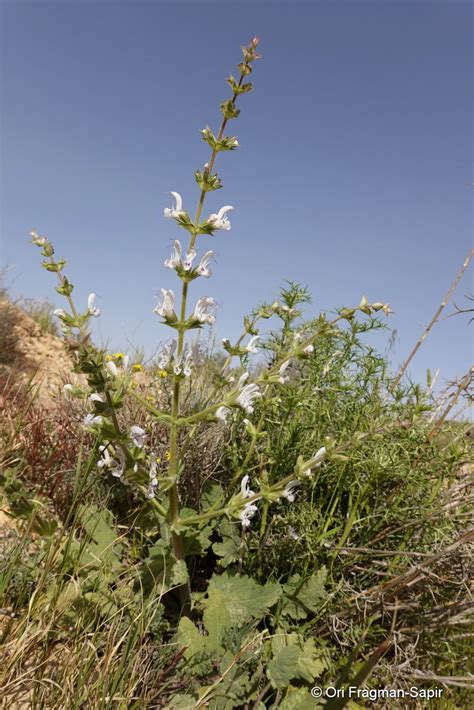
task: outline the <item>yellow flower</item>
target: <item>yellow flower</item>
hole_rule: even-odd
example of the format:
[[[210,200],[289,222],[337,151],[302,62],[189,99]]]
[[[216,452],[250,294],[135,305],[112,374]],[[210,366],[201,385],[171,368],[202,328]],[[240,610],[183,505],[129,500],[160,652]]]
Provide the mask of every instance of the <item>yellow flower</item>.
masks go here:
[[[108,361],[108,362],[113,360],[113,356],[108,354],[108,355],[105,356],[105,360]]]
[[[126,354],[119,352],[117,352],[113,354],[113,358],[117,360],[121,360],[124,359],[125,355]]]
[[[169,461],[171,456],[170,451],[166,451],[165,455],[165,459],[168,461]]]
[[[164,378],[168,376],[168,373],[164,370],[160,370],[159,369],[158,374],[160,378]]]
[[[143,370],[143,366],[139,363],[134,363],[132,367],[132,371],[137,372],[139,372]]]

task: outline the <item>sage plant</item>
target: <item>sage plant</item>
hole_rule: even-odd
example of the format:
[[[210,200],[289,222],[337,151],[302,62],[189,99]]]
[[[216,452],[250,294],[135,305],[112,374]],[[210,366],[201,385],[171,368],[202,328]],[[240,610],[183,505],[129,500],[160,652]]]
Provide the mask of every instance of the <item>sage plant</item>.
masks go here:
[[[201,249],[201,242],[207,237],[231,229],[230,216],[233,207],[225,204],[215,213],[203,216],[207,193],[223,188],[214,166],[219,153],[234,151],[240,146],[235,136],[225,134],[228,124],[239,116],[238,99],[253,88],[247,77],[253,72],[253,63],[262,56],[257,51],[259,41],[256,36],[243,48],[243,59],[238,65],[238,79],[231,75],[227,80],[232,96],[219,105],[223,120],[216,134],[208,126],[200,132],[211,150],[208,160],[194,175],[199,191],[194,217],[186,210],[180,193],[171,191],[171,206],[164,208],[164,217],[174,221],[187,235],[187,245],[176,239],[170,255],[164,263],[181,280],[178,295],[170,288],[161,288],[159,301],[153,311],[176,335],[162,346],[157,365],[173,379],[171,411],[162,411],[133,389],[134,369],[123,354],[113,359],[92,344],[89,329],[90,320],[100,316],[94,292],[89,295],[86,308],[81,311],[72,300],[73,285],[64,274],[65,259],[56,260],[53,243],[31,231],[32,242],[41,248],[44,269],[57,274],[59,282],[56,291],[67,299],[68,308],[54,311],[62,326],[65,344],[72,356],[75,371],[85,376],[89,388],[69,383],[63,388],[68,395],[82,398],[87,404],[88,411],[83,425],[96,436],[97,470],[137,487],[156,512],[162,530],[168,525],[171,540],[173,564],[177,565],[182,609],[184,614],[191,606],[191,590],[185,562],[186,552],[185,539],[190,530],[197,533],[212,521],[227,516],[241,526],[243,534],[249,528],[263,501],[262,517],[267,515],[268,506],[281,499],[294,503],[297,489],[302,479],[306,477],[328,457],[343,456],[332,441],[326,440],[310,459],[299,457],[294,470],[276,483],[269,484],[264,475],[257,479],[258,490],[254,491],[246,467],[257,446],[265,424],[265,406],[288,381],[292,366],[312,354],[318,335],[334,332],[338,320],[352,320],[357,310],[369,315],[380,310],[389,312],[388,304],[370,303],[364,297],[357,307],[341,309],[332,322],[321,316],[311,332],[290,329],[296,313],[290,305],[277,302],[259,308],[249,317],[244,318],[244,332],[233,345],[225,338],[222,344],[227,355],[221,371],[220,384],[210,391],[207,401],[199,411],[186,415],[182,411],[182,388],[184,380],[193,378],[193,370],[203,361],[198,345],[190,339],[189,332],[215,323],[216,302],[212,296],[202,297],[189,307],[190,289],[193,280],[211,277],[212,250]],[[203,422],[227,422],[238,409],[245,411],[244,425],[251,441],[238,479],[205,511],[181,514],[178,486],[184,467],[181,431],[190,440]],[[160,471],[155,452],[147,445],[148,433],[134,422],[125,423],[118,417],[125,397],[133,397],[155,420],[169,427],[169,453],[167,471]],[[249,356],[257,352],[260,335],[257,323],[278,314],[285,324],[283,341],[274,361],[253,379],[247,367]],[[254,424],[251,419],[256,407],[260,407],[258,423]],[[239,369],[229,370],[235,358],[239,359]]]

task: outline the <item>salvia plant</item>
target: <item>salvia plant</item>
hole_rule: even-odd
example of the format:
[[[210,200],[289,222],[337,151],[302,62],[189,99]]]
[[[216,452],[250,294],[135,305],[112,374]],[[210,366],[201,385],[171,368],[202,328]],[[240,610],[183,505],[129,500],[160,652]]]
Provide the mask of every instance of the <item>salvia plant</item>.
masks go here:
[[[161,287],[159,301],[154,310],[164,325],[174,331],[174,337],[165,343],[158,357],[158,366],[172,381],[172,397],[170,411],[164,411],[139,394],[133,386],[135,369],[123,354],[111,359],[104,350],[93,346],[90,335],[90,320],[101,315],[92,292],[84,309],[79,308],[72,297],[74,287],[65,274],[66,260],[56,258],[52,241],[31,231],[32,242],[40,248],[45,269],[56,274],[59,282],[56,291],[66,299],[66,308],[55,310],[76,372],[85,376],[88,386],[68,384],[64,386],[69,395],[84,399],[89,409],[83,424],[96,438],[96,469],[101,476],[107,474],[135,487],[149,503],[157,519],[164,544],[169,544],[169,557],[174,568],[173,578],[180,591],[181,611],[185,615],[191,608],[191,588],[186,562],[188,540],[197,539],[205,527],[209,537],[213,526],[224,517],[240,526],[244,535],[258,511],[268,514],[269,506],[284,499],[293,504],[299,484],[327,459],[344,459],[346,449],[372,434],[366,431],[355,441],[338,445],[327,437],[310,458],[299,457],[293,470],[276,482],[269,484],[264,470],[257,476],[246,467],[264,431],[265,417],[261,415],[257,423],[252,422],[255,408],[265,413],[265,405],[278,396],[279,388],[286,386],[292,370],[313,353],[318,337],[336,334],[338,321],[352,321],[358,311],[369,316],[379,311],[390,313],[388,303],[371,303],[364,297],[356,307],[340,309],[331,321],[323,315],[311,322],[311,329],[293,327],[298,311],[291,299],[262,306],[245,318],[243,334],[233,343],[224,338],[223,345],[226,355],[220,373],[202,405],[190,413],[184,413],[182,398],[184,380],[192,384],[193,373],[203,360],[199,344],[191,339],[190,332],[215,324],[216,300],[211,296],[200,297],[190,308],[190,290],[193,280],[212,277],[213,251],[203,245],[206,239],[231,230],[230,215],[234,207],[227,205],[206,216],[205,205],[207,194],[223,187],[215,168],[219,153],[235,151],[239,146],[237,137],[225,134],[228,125],[239,117],[238,101],[254,87],[248,79],[254,64],[261,56],[257,50],[259,39],[255,36],[243,50],[243,59],[238,65],[238,77],[230,76],[227,80],[232,95],[220,104],[222,121],[216,134],[207,126],[201,132],[203,141],[209,146],[210,155],[202,170],[196,170],[194,177],[199,190],[194,217],[186,208],[178,191],[171,191],[172,204],[164,209],[164,217],[175,222],[185,235],[187,244],[177,239],[164,265],[174,272],[180,283],[179,291]],[[245,413],[243,423],[249,439],[248,452],[239,471],[226,492],[221,488],[211,502],[194,511],[180,505],[178,483],[184,472],[184,452],[199,426],[206,422],[230,422],[239,410]],[[169,437],[167,469],[163,470],[149,442],[149,433],[134,422],[124,423],[119,415],[126,397],[133,397],[156,422],[168,427]],[[283,321],[283,333],[267,366],[251,372],[248,360],[262,343],[259,323],[275,315]]]

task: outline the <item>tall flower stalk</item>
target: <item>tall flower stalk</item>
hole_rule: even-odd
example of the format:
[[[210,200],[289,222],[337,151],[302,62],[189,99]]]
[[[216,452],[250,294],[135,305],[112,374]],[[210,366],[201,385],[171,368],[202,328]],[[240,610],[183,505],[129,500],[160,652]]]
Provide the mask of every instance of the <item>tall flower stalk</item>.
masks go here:
[[[195,178],[200,190],[198,202],[193,222],[182,208],[182,202],[180,194],[173,191],[174,207],[165,209],[165,217],[172,218],[184,229],[190,233],[187,255],[195,255],[198,236],[207,234],[212,235],[219,229],[230,230],[230,223],[227,215],[233,208],[227,205],[201,223],[202,215],[207,193],[222,188],[221,180],[213,172],[218,152],[238,148],[237,138],[224,135],[228,122],[238,117],[240,111],[235,107],[239,95],[252,90],[252,84],[244,80],[252,71],[252,63],[261,56],[257,51],[259,41],[258,37],[254,37],[247,47],[242,47],[243,60],[238,66],[240,76],[238,82],[230,75],[228,82],[232,90],[231,98],[222,103],[220,107],[223,117],[216,137],[207,126],[202,132],[203,139],[208,143],[211,149],[210,159],[205,165],[203,171],[196,171]],[[176,529],[180,510],[179,506],[178,483],[180,466],[179,433],[178,419],[180,412],[180,404],[182,373],[174,375],[171,416],[168,475],[173,482],[169,490],[169,507],[168,516],[171,527],[174,553],[177,560],[184,560],[185,553],[182,535]],[[189,318],[187,308],[189,287],[191,280],[200,275],[198,266],[196,274],[176,259],[171,258],[165,265],[176,263],[175,269],[182,282],[179,315],[176,319],[165,315],[164,322],[178,332],[176,360],[182,358],[185,345],[186,332],[196,326],[196,311]],[[188,584],[186,589],[182,589],[182,602],[188,606],[190,593]],[[208,251],[203,258],[201,271],[206,269],[211,255]],[[177,250],[175,242],[175,258],[182,249]]]

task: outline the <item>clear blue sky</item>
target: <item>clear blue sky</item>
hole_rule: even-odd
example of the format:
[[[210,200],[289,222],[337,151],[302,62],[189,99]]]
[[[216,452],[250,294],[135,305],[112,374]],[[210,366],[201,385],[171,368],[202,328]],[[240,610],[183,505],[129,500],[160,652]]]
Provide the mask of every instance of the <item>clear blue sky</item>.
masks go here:
[[[185,2],[41,1],[2,2],[2,263],[10,265],[14,291],[31,297],[54,296],[52,276],[39,267],[39,252],[29,245],[28,231],[34,227],[54,241],[58,254],[69,259],[68,272],[82,306],[91,290],[100,295],[100,334],[116,347],[130,339],[151,349],[170,334],[152,312],[159,287],[177,288],[176,276],[162,265],[172,240],[185,234],[162,216],[172,189],[181,192],[190,211],[194,211],[198,193],[192,174],[209,156],[198,131],[206,125],[217,128],[219,102],[228,96],[225,78],[240,59],[239,45],[260,34],[263,60],[255,64],[255,91],[241,99],[242,116],[230,125],[242,147],[234,153],[221,154],[217,166],[225,187],[209,197],[209,211],[232,203],[232,231],[202,238],[201,250],[215,249],[214,278],[193,283],[191,296],[213,295],[219,303],[217,337],[239,334],[241,315],[263,300],[272,300],[286,278],[308,285],[315,299],[309,313],[357,303],[361,296],[390,302],[395,313],[388,322],[399,334],[392,357],[394,366],[405,356],[432,315],[470,248],[472,235],[472,2],[435,2],[289,2]],[[410,372],[421,381],[428,366],[448,379],[466,371],[473,357],[467,318],[454,317],[439,324],[415,360]],[[460,305],[472,287],[467,274],[455,295]]]

